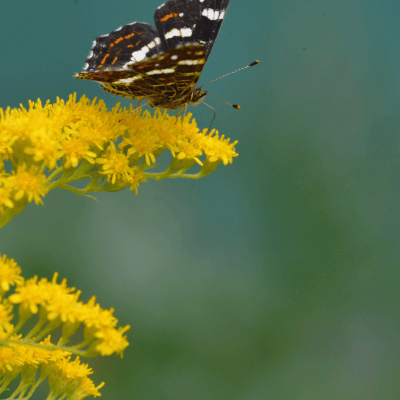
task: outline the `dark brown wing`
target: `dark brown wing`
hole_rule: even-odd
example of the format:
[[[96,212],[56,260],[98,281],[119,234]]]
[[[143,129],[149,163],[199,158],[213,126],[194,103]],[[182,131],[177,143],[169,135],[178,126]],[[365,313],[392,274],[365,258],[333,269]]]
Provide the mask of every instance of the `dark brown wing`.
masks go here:
[[[75,78],[93,80],[99,82],[104,90],[116,95],[133,99],[146,99],[151,106],[159,106],[164,108],[175,109],[181,107],[190,101],[192,93],[206,61],[206,49],[200,44],[187,44],[156,55],[149,59],[130,65],[128,69],[118,70],[102,70],[91,72],[83,72],[75,75]]]
[[[166,3],[157,8],[154,15],[155,24],[162,43],[163,47],[170,49],[190,41],[203,44],[206,49],[208,57],[216,40],[228,7],[230,0],[168,0]]]

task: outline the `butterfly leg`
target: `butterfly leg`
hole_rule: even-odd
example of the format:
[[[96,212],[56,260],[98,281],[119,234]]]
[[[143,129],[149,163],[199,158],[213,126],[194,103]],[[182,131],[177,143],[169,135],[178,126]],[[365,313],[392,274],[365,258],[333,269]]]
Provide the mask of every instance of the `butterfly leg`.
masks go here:
[[[213,116],[210,126],[208,130],[208,134],[209,133],[211,132],[211,128],[215,119],[216,115],[216,110],[211,106],[203,102],[200,104],[203,104],[212,110],[213,110],[214,115]]]
[[[127,118],[127,117],[135,112],[148,104],[148,102],[145,103],[140,106],[139,107],[139,103],[143,100],[140,100],[136,105],[133,110],[134,111],[132,111],[127,115],[123,118],[118,121],[120,123],[123,119]]]
[[[177,121],[180,114],[181,114],[183,110],[185,110],[186,107],[184,107],[186,106],[182,107],[176,115],[176,116]]]

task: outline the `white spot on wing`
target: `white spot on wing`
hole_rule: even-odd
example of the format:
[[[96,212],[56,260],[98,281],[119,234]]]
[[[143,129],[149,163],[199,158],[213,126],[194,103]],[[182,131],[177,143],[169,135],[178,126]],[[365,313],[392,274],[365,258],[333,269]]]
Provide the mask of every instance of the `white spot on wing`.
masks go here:
[[[182,28],[180,31],[182,35],[182,37],[190,37],[192,34],[192,30],[189,28]]]
[[[186,60],[178,61],[178,64],[181,65],[193,65],[204,64],[204,59],[200,59],[196,60]]]
[[[169,73],[173,73],[175,72],[174,69],[169,68],[169,69],[154,70],[152,71],[147,72],[147,75],[164,74],[165,72],[165,74]]]
[[[146,54],[149,52],[150,52],[150,48],[147,46],[143,46],[140,51],[141,51]]]
[[[140,76],[135,76],[133,77],[127,78],[125,79],[121,79],[114,82],[117,84],[128,84],[142,77]]]
[[[178,55],[172,55],[171,58],[172,60],[176,60],[178,57]]]
[[[176,36],[181,36],[179,30],[175,28],[173,28],[173,29],[165,34],[165,38],[168,39],[170,39]]]
[[[206,9],[205,8],[202,12],[202,16],[204,16],[213,21],[215,20],[222,19],[223,19],[225,14],[224,11],[220,13],[216,10],[214,10],[210,8]]]
[[[141,61],[146,58],[146,53],[141,50],[138,51],[134,52],[133,51],[131,58],[131,60],[136,62]]]
[[[188,28],[183,28],[179,30],[175,28],[173,28],[173,29],[165,34],[165,38],[168,39],[170,39],[174,37],[180,37],[178,36],[185,37],[190,37],[192,34],[192,29]]]

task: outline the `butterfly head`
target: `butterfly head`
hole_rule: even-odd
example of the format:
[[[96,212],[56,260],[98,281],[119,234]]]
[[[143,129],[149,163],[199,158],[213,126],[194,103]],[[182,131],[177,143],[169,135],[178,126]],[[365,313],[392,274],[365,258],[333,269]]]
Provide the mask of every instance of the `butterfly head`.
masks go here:
[[[198,104],[202,102],[208,93],[208,92],[201,89],[202,88],[197,88],[192,92],[190,102],[191,103],[194,105]]]

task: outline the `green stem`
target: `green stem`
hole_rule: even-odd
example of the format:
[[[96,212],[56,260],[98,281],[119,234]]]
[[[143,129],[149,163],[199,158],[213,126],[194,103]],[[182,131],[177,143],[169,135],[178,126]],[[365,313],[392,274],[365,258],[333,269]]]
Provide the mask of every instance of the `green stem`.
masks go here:
[[[56,169],[48,176],[47,181],[50,182],[51,182],[64,171],[64,168],[62,167],[60,167]]]
[[[72,192],[83,196],[86,197],[93,199],[96,201],[98,201],[95,197],[85,194],[85,192],[84,190],[75,188],[66,184],[63,184],[58,187],[61,189],[63,189],[68,190]]]
[[[167,178],[182,178],[197,179],[201,178],[199,174],[187,174],[179,172],[174,173],[172,174],[168,174],[167,171],[160,173],[145,173],[144,177],[148,178],[152,178],[157,180],[161,180]]]

